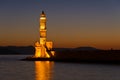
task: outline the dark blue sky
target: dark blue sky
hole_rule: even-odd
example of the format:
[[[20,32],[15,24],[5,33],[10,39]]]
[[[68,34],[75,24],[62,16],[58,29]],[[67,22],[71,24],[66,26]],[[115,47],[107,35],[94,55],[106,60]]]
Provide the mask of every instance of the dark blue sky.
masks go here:
[[[39,19],[41,11],[44,10],[47,16],[47,34],[48,40],[50,40],[54,41],[54,46],[57,47],[68,47],[89,46],[93,46],[99,48],[107,49],[111,48],[120,49],[120,21],[120,0],[0,0],[0,43],[1,46],[12,45],[20,46],[33,45],[35,41],[38,41],[39,37]]]

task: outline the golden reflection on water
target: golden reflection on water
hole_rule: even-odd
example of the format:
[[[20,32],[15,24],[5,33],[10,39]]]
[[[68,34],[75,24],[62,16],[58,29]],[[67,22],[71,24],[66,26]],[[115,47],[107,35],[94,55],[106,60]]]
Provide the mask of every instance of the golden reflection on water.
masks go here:
[[[35,80],[52,80],[52,68],[54,64],[54,62],[44,61],[35,61]]]

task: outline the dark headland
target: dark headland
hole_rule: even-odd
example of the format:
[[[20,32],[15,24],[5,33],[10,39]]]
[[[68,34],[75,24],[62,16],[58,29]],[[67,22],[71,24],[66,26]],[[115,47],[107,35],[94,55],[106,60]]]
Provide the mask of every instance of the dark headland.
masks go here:
[[[106,50],[102,50],[91,47],[80,47],[76,48],[54,48],[54,49],[56,52],[55,57],[49,58],[36,58],[29,56],[26,58],[21,60],[34,61],[52,61],[67,62],[85,62],[90,63],[88,62],[103,63],[115,63],[120,64],[120,50],[112,50],[114,49]],[[9,55],[13,54],[14,56],[14,54],[17,55],[30,55],[28,54],[34,55],[34,48],[33,46],[21,47],[9,46],[7,47],[0,47],[0,54],[2,55],[6,55],[10,54]]]
[[[50,61],[65,62],[83,62],[92,63],[90,62],[95,63],[109,63],[116,64],[120,64],[120,50],[111,50],[113,49],[109,50],[102,50],[91,47],[80,47],[76,48],[71,48],[73,49],[69,48],[55,48],[56,53],[55,57],[49,58],[33,58],[29,57],[24,60],[37,61]]]

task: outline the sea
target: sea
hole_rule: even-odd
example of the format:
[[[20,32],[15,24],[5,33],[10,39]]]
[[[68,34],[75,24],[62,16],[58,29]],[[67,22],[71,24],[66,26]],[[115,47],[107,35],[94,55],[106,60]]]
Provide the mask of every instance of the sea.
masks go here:
[[[60,62],[38,61],[23,61],[19,60],[22,59],[28,56],[32,56],[30,55],[0,55],[0,80],[120,80],[120,65],[107,64],[103,64],[87,63],[74,63]]]

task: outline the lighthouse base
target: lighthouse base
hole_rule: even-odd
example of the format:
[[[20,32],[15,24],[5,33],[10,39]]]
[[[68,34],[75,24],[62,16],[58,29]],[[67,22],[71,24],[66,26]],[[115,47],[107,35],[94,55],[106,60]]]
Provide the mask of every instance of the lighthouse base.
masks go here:
[[[51,58],[47,58],[37,57],[29,56],[31,57],[27,57],[24,59],[21,60],[30,61],[53,61],[57,60],[53,57]]]

